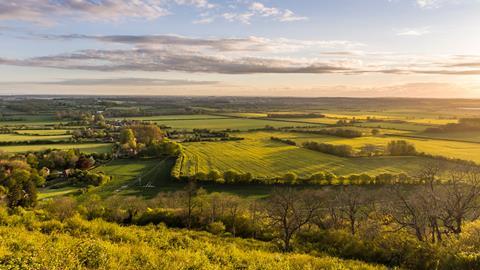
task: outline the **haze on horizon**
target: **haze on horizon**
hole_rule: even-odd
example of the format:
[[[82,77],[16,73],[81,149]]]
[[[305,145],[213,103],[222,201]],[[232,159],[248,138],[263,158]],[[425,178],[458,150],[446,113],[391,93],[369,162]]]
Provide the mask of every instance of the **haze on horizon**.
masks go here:
[[[434,98],[463,97],[480,98],[480,0],[470,0],[251,0],[35,0],[13,1],[0,1],[0,95],[31,94],[120,95],[207,95],[401,97],[430,97]]]

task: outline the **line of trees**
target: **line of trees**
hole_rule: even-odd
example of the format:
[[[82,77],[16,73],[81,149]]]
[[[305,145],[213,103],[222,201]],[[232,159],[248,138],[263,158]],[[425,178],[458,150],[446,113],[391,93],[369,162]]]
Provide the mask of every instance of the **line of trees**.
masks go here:
[[[395,140],[391,141],[384,147],[372,144],[366,144],[361,147],[359,151],[355,151],[352,146],[343,144],[337,145],[325,143],[320,143],[311,141],[302,143],[303,147],[311,150],[342,157],[357,157],[362,156],[367,157],[384,155],[393,156],[415,156],[419,154],[413,144],[403,140]]]
[[[301,145],[307,149],[333,155],[343,157],[354,157],[355,153],[353,147],[350,145],[336,145],[324,143],[312,142],[305,142]]]

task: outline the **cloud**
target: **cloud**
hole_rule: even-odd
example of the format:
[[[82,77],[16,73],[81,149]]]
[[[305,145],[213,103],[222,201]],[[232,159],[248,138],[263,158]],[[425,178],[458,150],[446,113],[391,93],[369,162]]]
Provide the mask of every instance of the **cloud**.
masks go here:
[[[175,0],[176,3],[180,5],[187,5],[194,6],[200,8],[204,8],[211,9],[215,7],[216,5],[211,3],[207,0]]]
[[[441,1],[439,0],[417,0],[417,5],[422,8],[427,8],[438,7]]]
[[[465,3],[469,1],[477,1],[475,0],[415,0],[418,7],[425,9],[431,9],[440,8],[446,5],[453,4],[459,4],[463,2]]]
[[[145,20],[153,20],[163,16],[172,14],[171,7],[177,5],[188,6],[200,9],[201,13],[199,18],[193,21],[193,23],[200,24],[210,23],[220,18],[230,21],[237,21],[246,24],[250,24],[251,18],[256,17],[271,18],[278,21],[287,22],[305,20],[308,18],[303,16],[298,16],[292,11],[288,9],[282,9],[274,7],[268,7],[259,2],[243,2],[239,1],[236,5],[227,5],[224,3],[213,3],[208,0],[137,0],[133,1],[129,0],[22,0],[21,2],[17,1],[0,1],[0,20],[26,21],[30,22],[46,24],[54,24],[66,19],[71,19],[93,21],[117,21],[130,19]]]
[[[247,10],[244,12],[225,12],[220,16],[228,21],[232,22],[236,21],[240,22],[244,24],[250,24],[252,19],[256,17],[265,18],[271,18],[278,21],[283,22],[291,22],[296,21],[307,20],[308,18],[304,16],[298,16],[292,11],[288,9],[282,9],[275,7],[267,7],[262,3],[258,2],[254,2],[249,5]]]
[[[85,50],[70,54],[65,54],[50,56],[36,57],[22,60],[16,59],[10,60],[2,59],[0,63],[11,65],[44,67],[66,69],[90,70],[95,71],[164,71],[202,72],[209,73],[238,74],[267,73],[331,73],[349,70],[339,65],[328,63],[321,63],[317,62],[313,63],[283,59],[265,58],[246,57],[236,58],[228,58],[220,56],[216,56],[196,54],[178,54],[175,52],[163,50],[138,50]]]
[[[54,81],[37,81],[21,82],[21,84],[59,85],[72,86],[99,86],[103,85],[122,86],[181,86],[204,85],[211,85],[218,84],[218,81],[206,81],[184,80],[163,79],[141,78],[113,78],[103,79],[83,78],[78,79],[74,79]],[[18,84],[18,82],[4,82],[1,84]]]
[[[452,64],[445,66],[448,67],[476,67],[480,68],[480,61],[478,62],[468,62],[464,63],[466,62]]]
[[[273,39],[252,36],[239,38],[196,38],[173,35],[108,35],[104,36],[74,35],[41,35],[33,37],[49,40],[75,40],[79,39],[94,40],[102,42],[124,44],[130,45],[142,49],[170,49],[194,51],[208,50],[222,52],[286,52],[299,51],[303,49],[329,49],[340,48],[344,49],[355,48],[364,46],[364,44],[345,40],[297,40],[281,38]]]
[[[125,0],[100,0],[96,1],[84,0],[61,0],[57,1],[45,0],[22,0],[21,2],[13,1],[0,1],[0,20],[16,20],[47,23],[52,23],[55,17],[71,17],[80,19],[113,21],[125,18],[137,18],[154,19],[168,14],[169,13],[158,0],[131,1]]]
[[[145,35],[141,36],[123,35],[96,36],[84,35],[48,35],[39,37],[43,39],[66,40],[86,39],[102,42],[123,44],[122,49],[98,49],[82,50],[68,53],[20,59],[12,59],[0,58],[0,64],[9,65],[112,72],[117,71],[139,71],[162,72],[177,71],[191,73],[199,72],[206,73],[233,74],[274,73],[334,74],[357,75],[372,73],[379,73],[395,75],[418,74],[445,75],[479,75],[479,56],[473,55],[430,55],[400,54],[393,52],[371,52],[352,50],[364,44],[347,41],[333,41],[296,40],[280,38],[272,39],[257,37],[229,38],[197,38],[167,35]]]
[[[423,27],[419,28],[405,28],[398,31],[397,31],[396,35],[401,36],[421,36],[432,33],[431,32],[430,29],[430,27]]]
[[[48,24],[52,24],[57,22],[62,19],[76,19],[94,21],[115,21],[127,19],[132,19],[151,20],[171,14],[169,8],[172,4],[177,5],[185,5],[203,9],[211,9],[216,6],[207,0],[136,0],[134,1],[128,0],[38,0],[24,0],[20,1],[0,1],[0,20],[12,20],[25,21]]]

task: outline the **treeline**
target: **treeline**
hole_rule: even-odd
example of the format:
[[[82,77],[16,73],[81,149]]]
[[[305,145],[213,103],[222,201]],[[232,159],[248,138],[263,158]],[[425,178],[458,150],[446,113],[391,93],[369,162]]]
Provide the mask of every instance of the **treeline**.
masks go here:
[[[384,173],[374,176],[366,174],[354,174],[346,176],[338,176],[330,172],[318,172],[306,177],[301,177],[292,171],[280,176],[267,177],[263,176],[257,176],[249,172],[240,172],[233,170],[224,171],[223,173],[215,169],[208,172],[198,172],[192,175],[182,175],[182,167],[184,156],[180,156],[172,169],[171,174],[172,178],[178,181],[182,181],[187,182],[192,181],[202,183],[231,184],[250,185],[248,184],[267,185],[289,185],[293,186],[298,185],[317,185],[321,186],[342,185],[386,185],[397,184],[416,185],[421,184],[418,179],[410,176],[404,173],[396,174],[388,173]]]
[[[302,145],[304,148],[324,153],[338,156],[343,157],[366,157],[383,155],[390,156],[414,156],[419,154],[416,150],[414,145],[406,141],[402,140],[395,140],[389,142],[385,147],[369,144],[363,145],[357,153],[351,145],[343,145],[345,144],[337,145],[324,143],[312,142],[304,142]]]
[[[458,132],[479,131],[480,129],[480,118],[462,118],[458,120],[458,123],[450,123],[443,126],[437,127],[428,128],[424,131],[426,132],[437,133],[454,132]]]
[[[0,141],[0,146],[17,145],[27,145],[50,144],[63,144],[71,142],[76,142],[76,141],[70,138],[71,139],[63,139],[56,140],[58,139],[53,140],[49,139],[48,140],[42,139],[36,139],[24,141]]]
[[[174,133],[174,137],[179,138],[183,138],[182,142],[206,142],[227,141],[239,141],[244,139],[244,138],[232,136],[230,134],[231,131],[213,131],[209,129],[193,129],[193,132],[180,132],[178,131]],[[170,132],[169,135],[170,137]]]
[[[272,136],[270,139],[273,141],[284,143],[290,145],[296,146],[296,142],[292,140],[288,139],[281,138]]]
[[[316,134],[332,136],[348,138],[356,138],[364,136],[363,132],[357,129],[335,128],[330,128],[328,129],[307,130],[303,129],[290,129],[287,131],[292,132],[301,133]],[[379,133],[374,134],[375,135]],[[371,132],[374,133],[376,132]]]
[[[316,113],[269,113],[268,115],[267,113],[267,118],[325,118],[326,116],[322,114]]]
[[[337,156],[344,157],[354,157],[355,153],[353,147],[350,145],[336,145],[324,143],[312,142],[305,142],[301,145],[307,149],[324,153]]]

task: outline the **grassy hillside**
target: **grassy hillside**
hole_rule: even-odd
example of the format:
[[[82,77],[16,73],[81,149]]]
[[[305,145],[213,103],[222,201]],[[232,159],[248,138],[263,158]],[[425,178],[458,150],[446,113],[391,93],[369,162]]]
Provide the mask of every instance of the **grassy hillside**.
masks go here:
[[[287,254],[278,252],[273,244],[250,240],[244,240],[236,238],[215,236],[208,233],[168,229],[162,226],[135,227],[137,226],[123,227],[100,220],[86,221],[76,216],[63,222],[52,220],[41,221],[31,212],[23,212],[19,215],[9,217],[2,208],[0,219],[0,261],[1,269],[127,269],[297,269],[386,269],[385,267],[375,266],[360,262],[343,260],[331,257],[315,257],[308,255],[292,253]]]

